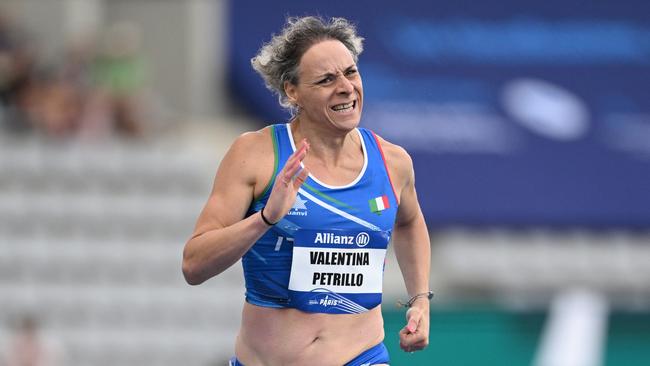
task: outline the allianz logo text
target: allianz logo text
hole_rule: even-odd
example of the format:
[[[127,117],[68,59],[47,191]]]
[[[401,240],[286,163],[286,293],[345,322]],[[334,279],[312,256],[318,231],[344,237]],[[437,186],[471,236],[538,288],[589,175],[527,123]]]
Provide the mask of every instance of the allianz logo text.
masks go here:
[[[364,232],[359,232],[356,236],[352,235],[338,235],[331,233],[322,233],[318,232],[315,237],[314,243],[319,244],[326,244],[349,245],[355,245],[355,244],[359,247],[364,247],[370,243],[370,237],[368,233]]]

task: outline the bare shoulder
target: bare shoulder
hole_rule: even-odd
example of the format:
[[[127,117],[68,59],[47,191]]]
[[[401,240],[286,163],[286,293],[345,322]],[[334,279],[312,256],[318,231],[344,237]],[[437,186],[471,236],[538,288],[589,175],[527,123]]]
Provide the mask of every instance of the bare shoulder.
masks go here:
[[[413,163],[411,158],[407,151],[402,147],[396,144],[390,142],[377,135],[377,138],[382,148],[388,169],[396,189],[401,191],[413,178]]]
[[[245,180],[247,184],[255,186],[256,194],[258,190],[258,186],[266,184],[273,172],[274,161],[275,160],[271,133],[272,129],[270,127],[266,127],[257,131],[248,132],[244,133],[237,137],[222,160],[219,170],[228,175],[230,173],[238,175],[240,178]]]
[[[254,153],[273,151],[271,132],[271,128],[267,126],[259,130],[247,132],[243,133],[237,137],[231,146],[230,150],[236,153],[245,155],[250,154],[256,154]]]
[[[269,128],[266,128],[258,131],[245,133],[236,138],[221,161],[216,174],[211,194],[198,219],[192,237],[193,238],[211,230],[227,227],[243,219],[250,204],[255,196],[259,186],[267,183],[260,183],[266,173],[266,180],[272,175],[274,154]]]

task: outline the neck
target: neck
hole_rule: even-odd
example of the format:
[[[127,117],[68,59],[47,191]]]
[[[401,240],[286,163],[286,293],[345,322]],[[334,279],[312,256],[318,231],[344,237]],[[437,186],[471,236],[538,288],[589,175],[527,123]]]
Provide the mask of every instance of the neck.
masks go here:
[[[290,127],[294,138],[294,141],[297,145],[305,137],[310,144],[310,148],[309,157],[318,159],[327,165],[338,166],[341,158],[349,154],[354,154],[360,150],[360,143],[354,130],[345,131],[321,126],[315,123],[311,123],[297,116],[291,123]]]

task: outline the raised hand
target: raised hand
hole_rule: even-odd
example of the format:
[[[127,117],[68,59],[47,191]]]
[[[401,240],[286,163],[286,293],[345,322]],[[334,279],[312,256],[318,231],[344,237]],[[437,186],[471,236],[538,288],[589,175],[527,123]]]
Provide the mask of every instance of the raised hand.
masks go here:
[[[267,220],[274,223],[280,221],[288,212],[294,204],[299,189],[306,179],[309,173],[306,168],[303,169],[301,165],[309,150],[309,144],[306,139],[302,139],[300,148],[291,155],[287,161],[283,169],[278,173],[269,198],[264,209],[264,215]]]

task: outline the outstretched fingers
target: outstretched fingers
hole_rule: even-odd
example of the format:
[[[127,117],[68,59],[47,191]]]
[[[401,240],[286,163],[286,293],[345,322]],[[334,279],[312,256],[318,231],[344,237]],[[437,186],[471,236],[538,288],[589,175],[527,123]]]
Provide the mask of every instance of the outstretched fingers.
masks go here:
[[[301,140],[301,145],[299,149],[295,152],[292,155],[291,159],[295,159],[299,161],[300,162],[302,162],[306,156],[309,150],[310,146],[306,139]]]
[[[297,192],[308,176],[308,171],[302,167],[301,163],[304,159],[309,149],[309,145],[304,139],[299,149],[290,156],[282,170],[278,173],[270,195],[265,207],[265,217],[272,222],[278,222],[291,208],[295,201]]]
[[[288,162],[285,166],[281,174],[283,183],[287,188],[291,183],[293,177],[300,168],[300,162],[296,160],[291,161],[293,162]]]
[[[282,181],[287,188],[292,181],[295,187],[299,188],[300,186],[305,180],[308,174],[307,169],[303,168],[301,164],[306,156],[309,149],[309,145],[305,138],[302,143],[299,149],[295,152],[292,155],[287,161],[282,173]],[[299,184],[296,186],[296,182]]]
[[[294,182],[293,180],[294,187],[297,191],[300,187],[305,181],[309,173],[307,169],[308,168],[304,168],[299,171],[295,177]]]

